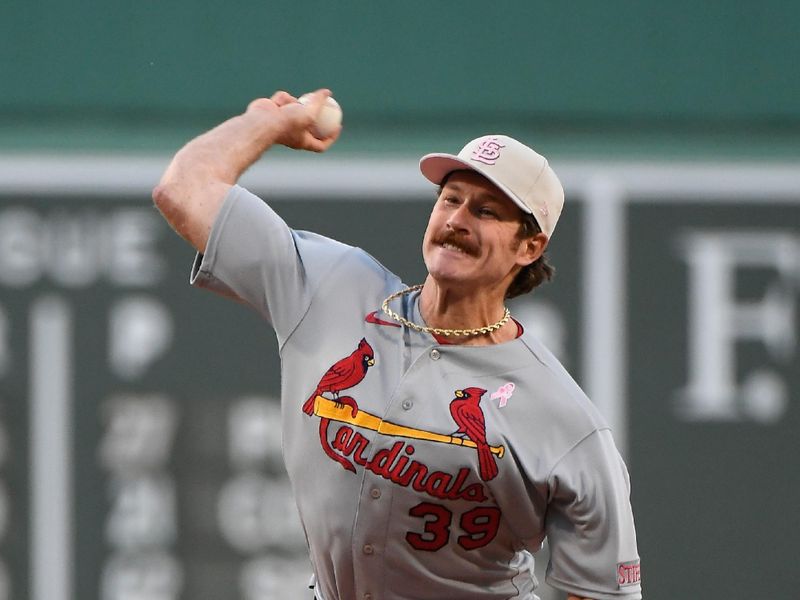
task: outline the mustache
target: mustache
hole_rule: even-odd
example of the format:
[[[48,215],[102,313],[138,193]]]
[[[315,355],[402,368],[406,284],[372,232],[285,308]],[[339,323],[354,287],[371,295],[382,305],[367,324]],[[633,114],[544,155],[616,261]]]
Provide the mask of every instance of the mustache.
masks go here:
[[[469,255],[476,256],[479,254],[479,250],[477,246],[467,239],[458,233],[453,231],[446,231],[434,237],[434,243],[439,245],[448,244],[455,246]]]

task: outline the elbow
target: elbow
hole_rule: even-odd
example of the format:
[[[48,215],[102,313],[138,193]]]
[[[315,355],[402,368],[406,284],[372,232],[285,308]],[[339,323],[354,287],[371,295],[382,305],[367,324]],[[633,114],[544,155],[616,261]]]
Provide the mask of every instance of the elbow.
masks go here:
[[[169,222],[173,223],[180,213],[182,204],[181,197],[181,191],[172,184],[162,182],[155,187],[152,191],[152,199],[156,207]]]
[[[174,203],[174,192],[170,185],[159,183],[152,191],[152,199],[156,207],[163,213],[168,207]]]
[[[152,199],[156,208],[171,227],[181,235],[186,236],[185,228],[187,215],[185,214],[186,204],[184,195],[185,191],[181,190],[173,184],[162,182],[152,190]]]
[[[204,252],[210,230],[220,206],[224,199],[225,195],[223,191],[211,189],[212,195],[202,193],[202,188],[185,186],[172,180],[163,180],[153,189],[151,195],[155,206],[169,225],[176,232],[200,252]]]

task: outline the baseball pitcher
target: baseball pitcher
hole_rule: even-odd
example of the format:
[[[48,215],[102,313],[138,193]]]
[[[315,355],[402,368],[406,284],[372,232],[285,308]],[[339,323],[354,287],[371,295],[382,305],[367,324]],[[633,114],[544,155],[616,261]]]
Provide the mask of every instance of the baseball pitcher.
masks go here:
[[[236,184],[241,174],[274,144],[321,153],[336,141],[340,128],[324,139],[313,136],[315,119],[331,93],[320,89],[304,105],[286,91],[253,101],[245,112],[188,143],[175,156],[153,194],[157,206],[175,230],[197,249],[191,283],[242,301],[260,313],[275,332],[281,356],[284,457],[313,563],[316,600],[466,600],[535,599],[534,555],[547,537],[551,553],[546,580],[573,599],[632,600],[642,596],[628,473],[603,418],[556,359],[504,305],[507,299],[530,291],[553,275],[545,254],[562,210],[565,193],[545,157],[507,135],[485,135],[469,142],[458,155],[429,154],[420,159],[421,172],[439,189],[421,245],[428,277],[410,287],[363,250],[309,232],[293,230],[261,199]]]

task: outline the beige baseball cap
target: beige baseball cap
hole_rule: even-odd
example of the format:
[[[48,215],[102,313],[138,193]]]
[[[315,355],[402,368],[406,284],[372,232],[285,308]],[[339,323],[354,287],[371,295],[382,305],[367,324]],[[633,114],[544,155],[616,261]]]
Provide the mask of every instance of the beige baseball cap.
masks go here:
[[[550,238],[561,214],[564,202],[564,193],[562,185],[546,159],[529,147],[510,137],[503,135],[485,135],[469,142],[457,155],[438,153],[427,154],[420,159],[420,170],[427,179],[438,185],[453,171],[466,169],[478,172],[498,187],[525,212],[533,215],[543,232]]]

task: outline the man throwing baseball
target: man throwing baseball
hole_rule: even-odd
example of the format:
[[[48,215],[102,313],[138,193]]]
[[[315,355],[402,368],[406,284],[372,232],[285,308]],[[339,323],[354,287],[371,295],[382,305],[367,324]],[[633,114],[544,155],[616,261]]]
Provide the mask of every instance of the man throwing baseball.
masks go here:
[[[547,537],[552,555],[546,581],[575,599],[641,599],[640,572],[627,472],[603,418],[555,358],[505,308],[505,299],[528,292],[552,274],[544,254],[563,207],[563,188],[544,157],[512,138],[487,134],[468,143],[458,155],[428,154],[419,163],[423,175],[440,188],[421,244],[428,275],[422,284],[408,286],[364,251],[312,233],[293,230],[260,199],[236,184],[243,172],[274,144],[318,152],[328,150],[340,132],[318,140],[311,132],[330,92],[320,89],[304,105],[286,92],[253,101],[245,112],[186,144],[175,156],[154,193],[155,203],[170,223],[198,252],[191,283],[246,302],[274,328],[281,354],[284,457],[308,543],[316,581],[314,593],[317,600],[467,600],[534,599],[533,557]]]

